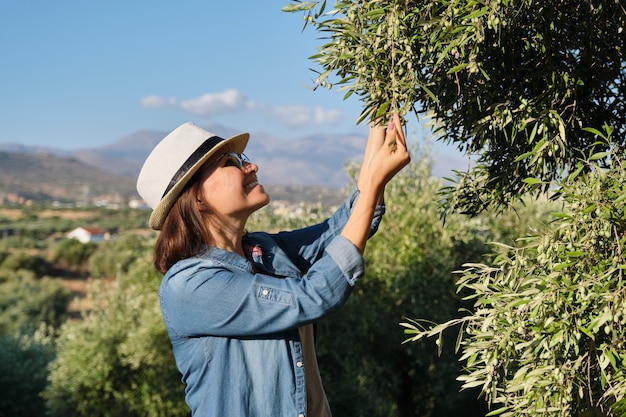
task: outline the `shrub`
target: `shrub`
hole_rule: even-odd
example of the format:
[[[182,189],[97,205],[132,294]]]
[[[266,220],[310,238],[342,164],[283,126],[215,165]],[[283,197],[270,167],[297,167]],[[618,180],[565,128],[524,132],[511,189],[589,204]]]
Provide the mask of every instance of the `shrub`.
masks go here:
[[[5,333],[19,331],[28,333],[38,328],[42,323],[47,326],[58,327],[65,320],[69,298],[69,294],[57,280],[48,278],[36,279],[31,271],[19,270],[17,271],[10,271],[11,279],[0,284],[0,333]],[[9,270],[2,270],[0,274]]]
[[[54,358],[54,348],[52,340],[47,334],[44,327],[32,335],[0,335],[0,417],[24,417],[41,416],[45,414],[45,403],[40,394],[46,385],[48,363]]]
[[[479,387],[499,415],[506,416],[525,416],[541,414],[547,416],[623,416],[626,396],[626,296],[623,273],[626,266],[624,247],[626,240],[626,170],[622,164],[623,156],[616,153],[612,159],[613,165],[608,171],[588,163],[589,174],[581,175],[582,168],[574,171],[559,185],[558,193],[565,205],[564,209],[553,214],[553,223],[537,233],[519,240],[515,246],[498,245],[494,265],[468,264],[457,286],[469,291],[474,304],[472,315],[425,330],[415,326],[415,338],[437,334],[454,325],[461,323],[462,350],[467,371],[460,378],[466,387]]]
[[[188,415],[189,410],[184,402],[183,386],[172,355],[169,341],[158,305],[157,288],[161,278],[153,269],[149,261],[141,257],[127,275],[120,275],[111,287],[107,287],[100,281],[91,294],[95,309],[81,321],[67,323],[62,327],[58,340],[58,357],[51,367],[49,384],[44,393],[51,416],[126,417],[172,417]]]
[[[75,239],[63,239],[54,250],[53,259],[57,263],[59,267],[66,268],[71,270],[80,271],[87,269],[87,262],[92,253],[97,249],[97,245],[94,243],[83,243]]]
[[[8,253],[0,264],[0,268],[12,270],[20,270],[20,269],[32,271],[37,277],[41,277],[46,273],[48,268],[46,260],[42,257],[38,255],[34,255],[19,251],[21,252]]]
[[[137,258],[137,254],[145,252],[147,241],[138,235],[127,234],[123,235],[116,239],[100,243],[89,257],[88,262],[90,274],[92,278],[113,278],[120,274],[127,273],[130,267]]]

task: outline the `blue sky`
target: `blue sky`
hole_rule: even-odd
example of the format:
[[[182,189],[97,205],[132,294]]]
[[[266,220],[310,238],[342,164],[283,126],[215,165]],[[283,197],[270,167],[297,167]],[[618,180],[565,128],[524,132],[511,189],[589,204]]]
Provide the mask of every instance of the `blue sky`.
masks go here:
[[[303,28],[303,14],[281,12],[289,0],[241,0],[237,1],[183,0],[111,0],[98,2],[81,0],[0,0],[0,144],[12,143],[72,150],[104,146],[141,130],[169,131],[189,120],[203,126],[220,125],[234,130],[270,134],[281,139],[292,140],[314,133],[357,134],[367,136],[367,124],[355,125],[363,106],[355,95],[344,101],[343,93],[321,88],[313,92],[316,63],[309,59],[325,41],[312,27]],[[431,153],[446,167],[466,164],[457,150],[436,142]],[[407,139],[428,137],[429,133],[410,115]]]
[[[98,2],[71,0],[1,0],[0,5],[0,142],[47,146],[69,150],[104,145],[140,130],[170,130],[187,120],[206,125],[216,123],[243,131],[272,133],[284,139],[296,138],[312,132],[365,132],[366,125],[355,126],[355,121],[361,110],[361,104],[354,96],[345,102],[341,92],[322,90],[312,91],[315,63],[308,59],[322,42],[312,26],[303,31],[302,15],[281,12],[288,0],[199,1],[115,0]]]

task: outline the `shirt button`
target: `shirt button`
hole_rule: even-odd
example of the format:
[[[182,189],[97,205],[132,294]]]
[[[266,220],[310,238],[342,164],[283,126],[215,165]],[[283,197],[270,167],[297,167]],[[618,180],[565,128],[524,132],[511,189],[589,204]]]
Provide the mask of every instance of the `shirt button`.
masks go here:
[[[304,364],[300,361],[296,363],[297,367],[302,367],[303,365]]]
[[[269,293],[270,292],[266,289],[265,288],[262,292],[262,295],[267,296]]]
[[[305,417],[305,415],[303,414],[298,414],[298,417]]]

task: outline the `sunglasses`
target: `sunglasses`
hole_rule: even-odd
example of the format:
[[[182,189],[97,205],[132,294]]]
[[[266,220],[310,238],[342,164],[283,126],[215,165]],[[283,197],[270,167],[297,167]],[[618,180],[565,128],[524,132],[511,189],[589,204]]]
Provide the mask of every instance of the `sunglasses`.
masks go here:
[[[243,167],[251,163],[249,159],[243,154],[233,152],[229,151],[221,155],[216,159],[207,165],[203,166],[199,171],[198,175],[202,175],[216,165],[226,157],[223,167],[233,166],[239,168],[237,169],[243,170]]]
[[[225,167],[230,166],[234,166],[239,169],[243,169],[243,167],[251,163],[249,159],[245,154],[241,153],[236,153],[231,151],[225,153],[217,159],[218,161],[225,157],[226,161],[223,166]]]

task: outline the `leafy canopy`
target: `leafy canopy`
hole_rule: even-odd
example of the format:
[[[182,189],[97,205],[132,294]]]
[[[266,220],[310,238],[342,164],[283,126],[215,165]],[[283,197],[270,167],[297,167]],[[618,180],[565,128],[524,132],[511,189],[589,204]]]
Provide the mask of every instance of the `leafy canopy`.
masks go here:
[[[557,190],[564,204],[563,209],[554,213],[551,226],[516,242],[515,246],[499,245],[494,265],[466,264],[457,288],[468,290],[474,303],[472,314],[431,328],[420,321],[405,324],[414,341],[426,336],[440,335],[444,329],[460,325],[459,341],[466,367],[465,375],[459,377],[465,388],[479,387],[495,409],[492,415],[515,416],[543,415],[550,416],[626,416],[626,293],[624,283],[626,228],[626,167],[617,157],[609,170],[588,162],[589,174],[582,176],[580,168],[568,175]]]
[[[612,128],[614,141],[623,145],[626,131],[626,12],[623,2],[615,0],[503,0],[486,2],[478,0],[405,0],[335,1],[334,10],[326,12],[326,1],[294,1],[282,10],[304,12],[305,25],[312,25],[326,42],[312,58],[320,67],[317,85],[346,91],[346,98],[355,93],[364,104],[359,122],[372,113],[377,119],[393,111],[405,116],[410,112],[432,118],[438,138],[477,158],[471,171],[459,174],[458,186],[447,190],[449,203],[465,212],[476,213],[492,205],[501,208],[524,193],[546,189],[549,182],[562,176],[563,170],[572,169],[581,156],[606,151],[606,144],[596,142],[596,135],[584,128]],[[536,178],[538,182],[524,182],[528,178]]]

